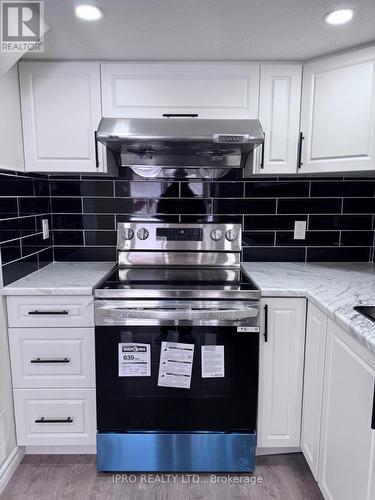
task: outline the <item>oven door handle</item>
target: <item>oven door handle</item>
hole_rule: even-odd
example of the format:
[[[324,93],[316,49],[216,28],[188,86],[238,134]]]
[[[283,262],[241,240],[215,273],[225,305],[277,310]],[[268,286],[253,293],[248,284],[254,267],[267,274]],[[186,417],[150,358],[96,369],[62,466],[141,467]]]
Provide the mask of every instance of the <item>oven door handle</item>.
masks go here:
[[[148,309],[126,308],[111,306],[103,306],[100,309],[117,311],[121,311],[121,319],[136,318],[136,319],[175,320],[184,320],[188,321],[201,320],[213,320],[236,321],[257,317],[259,313],[258,307],[248,307],[244,309],[160,309]]]

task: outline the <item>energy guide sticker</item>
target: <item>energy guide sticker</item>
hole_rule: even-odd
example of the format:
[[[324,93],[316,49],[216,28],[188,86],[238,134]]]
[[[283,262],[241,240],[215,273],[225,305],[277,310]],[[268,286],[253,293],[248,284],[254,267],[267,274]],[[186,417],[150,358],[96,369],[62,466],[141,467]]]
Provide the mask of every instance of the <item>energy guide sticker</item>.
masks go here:
[[[158,386],[190,389],[193,359],[194,353],[194,344],[190,344],[166,342],[162,342],[161,349],[158,382]]]
[[[118,350],[119,377],[134,377],[151,376],[151,353],[150,344],[132,343],[118,343]]]

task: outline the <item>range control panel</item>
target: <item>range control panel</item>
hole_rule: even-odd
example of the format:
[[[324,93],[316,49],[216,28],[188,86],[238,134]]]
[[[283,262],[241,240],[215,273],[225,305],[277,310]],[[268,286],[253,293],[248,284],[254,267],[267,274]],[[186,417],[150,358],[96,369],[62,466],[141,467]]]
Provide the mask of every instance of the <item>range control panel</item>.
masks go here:
[[[241,224],[216,224],[212,223],[202,224],[171,224],[139,222],[118,223],[118,249],[122,250],[143,251],[147,250],[152,251],[174,251],[190,251],[237,252],[241,251]]]
[[[169,227],[164,228],[156,227],[156,237],[158,240],[171,241],[203,241],[203,228],[192,228],[184,227],[178,228],[174,227],[168,228]]]

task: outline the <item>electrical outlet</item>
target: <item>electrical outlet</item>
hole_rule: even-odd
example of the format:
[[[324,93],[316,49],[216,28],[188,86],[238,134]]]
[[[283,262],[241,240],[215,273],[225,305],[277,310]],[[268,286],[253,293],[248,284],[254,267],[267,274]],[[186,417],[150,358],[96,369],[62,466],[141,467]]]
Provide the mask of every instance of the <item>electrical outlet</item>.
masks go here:
[[[304,240],[306,236],[306,221],[295,221],[294,228],[294,239],[297,240]]]
[[[44,219],[42,220],[42,224],[43,238],[44,240],[49,238],[49,223],[48,219]]]

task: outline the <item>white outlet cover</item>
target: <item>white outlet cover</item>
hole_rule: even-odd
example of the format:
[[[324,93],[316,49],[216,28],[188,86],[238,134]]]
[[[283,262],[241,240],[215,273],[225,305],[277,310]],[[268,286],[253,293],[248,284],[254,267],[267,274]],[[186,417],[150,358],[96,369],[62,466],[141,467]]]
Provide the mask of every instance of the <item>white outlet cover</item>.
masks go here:
[[[43,219],[42,221],[43,239],[48,239],[49,237],[49,223],[48,219]]]
[[[297,240],[304,240],[306,237],[306,225],[307,225],[306,221],[295,221],[294,228],[294,239]]]

